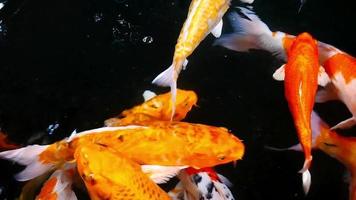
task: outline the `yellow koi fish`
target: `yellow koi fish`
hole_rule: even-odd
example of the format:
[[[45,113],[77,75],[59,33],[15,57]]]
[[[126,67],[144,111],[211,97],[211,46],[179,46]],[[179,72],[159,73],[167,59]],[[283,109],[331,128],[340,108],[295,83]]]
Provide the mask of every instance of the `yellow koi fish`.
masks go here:
[[[170,87],[172,95],[171,94],[172,104],[175,105],[177,89],[177,82],[178,76],[183,67],[187,66],[187,62],[186,58],[192,54],[192,53],[202,40],[211,32],[214,36],[218,37],[221,35],[222,25],[222,18],[225,13],[229,7],[231,0],[192,0],[189,9],[188,15],[186,20],[181,30],[175,49],[172,65],[167,69],[156,77],[152,82],[153,83],[162,86]],[[171,118],[173,118],[175,110],[174,105],[172,108]]]

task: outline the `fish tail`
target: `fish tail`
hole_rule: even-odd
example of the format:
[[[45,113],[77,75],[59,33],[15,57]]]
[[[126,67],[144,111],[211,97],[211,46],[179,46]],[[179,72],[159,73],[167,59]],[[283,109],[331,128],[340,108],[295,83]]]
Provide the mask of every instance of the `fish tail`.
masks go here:
[[[171,113],[171,120],[172,120],[175,113],[176,100],[177,92],[177,83],[178,73],[180,73],[176,71],[176,68],[182,68],[178,65],[180,65],[184,66],[186,62],[180,62],[176,63],[174,62],[171,66],[157,76],[152,82],[154,84],[165,87],[170,87],[171,93],[172,110]],[[178,67],[175,66],[177,65]]]
[[[8,160],[13,161],[21,165],[25,165],[26,167],[24,170],[19,173],[15,175],[15,179],[19,181],[26,181],[34,178],[41,175],[50,170],[54,167],[54,165],[41,162],[39,156],[39,155],[47,149],[48,145],[32,145],[18,149],[6,151],[0,153],[0,158]]]
[[[310,188],[311,182],[311,175],[309,169],[311,164],[312,158],[311,154],[308,158],[306,158],[302,169],[298,172],[301,173],[302,173],[302,177],[303,189],[305,194],[308,194]]]
[[[233,11],[228,13],[227,17],[233,29],[233,33],[223,35],[223,36],[215,41],[213,45],[219,45],[232,50],[242,52],[247,52],[252,49],[259,49],[271,52],[276,54],[283,50],[283,46],[278,44],[274,38],[272,33],[268,26],[255,14],[255,12],[247,8],[241,7],[237,7],[239,11]]]

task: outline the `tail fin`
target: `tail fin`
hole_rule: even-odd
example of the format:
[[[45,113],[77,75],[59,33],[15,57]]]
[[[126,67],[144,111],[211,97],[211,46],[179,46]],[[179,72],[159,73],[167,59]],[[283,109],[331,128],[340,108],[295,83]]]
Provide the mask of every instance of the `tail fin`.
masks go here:
[[[175,109],[177,90],[177,80],[178,74],[176,74],[176,72],[174,68],[174,64],[171,65],[171,66],[157,76],[152,82],[154,84],[161,86],[167,87],[169,86],[171,90],[171,97],[172,107],[171,120],[172,120],[175,113]]]
[[[311,184],[311,175],[308,169],[309,169],[311,164],[312,158],[311,156],[310,159],[306,159],[304,163],[303,168],[298,172],[301,173],[302,173],[302,177],[303,189],[305,194],[308,194]]]
[[[26,168],[15,176],[15,179],[19,181],[26,181],[34,178],[41,175],[46,172],[52,169],[55,166],[52,164],[48,164],[42,163],[39,159],[39,155],[49,146],[47,145],[29,145],[31,146],[24,147],[19,149],[6,151],[0,153],[0,158],[10,160],[22,165],[26,165]]]
[[[228,18],[230,22],[233,29],[233,33],[224,35],[220,38],[215,41],[214,45],[218,45],[223,46],[229,49],[241,52],[246,52],[252,49],[259,49],[271,52],[271,53],[276,54],[284,53],[282,42],[277,40],[272,35],[272,33],[268,26],[262,21],[260,19],[253,11],[243,7],[237,7],[240,11],[233,11],[228,14]]]

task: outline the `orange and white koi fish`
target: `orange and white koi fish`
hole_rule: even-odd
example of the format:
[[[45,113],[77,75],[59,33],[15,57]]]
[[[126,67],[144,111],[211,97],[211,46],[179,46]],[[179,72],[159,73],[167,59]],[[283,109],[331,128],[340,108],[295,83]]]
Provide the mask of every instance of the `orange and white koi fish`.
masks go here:
[[[144,94],[146,101],[140,105],[134,107],[130,109],[125,110],[120,114],[120,118],[112,118],[105,121],[105,126],[114,126],[137,125],[144,125],[144,123],[148,123],[151,121],[155,121],[159,120],[164,121],[168,121],[171,119],[172,107],[173,109],[172,103],[170,100],[171,96],[170,92],[156,96],[154,93],[146,91]],[[198,97],[194,91],[187,90],[183,90],[177,89],[177,98],[175,104],[175,113],[173,117],[173,121],[179,121],[185,118],[187,114],[197,102]]]
[[[228,180],[228,179],[223,176],[216,173],[214,169],[210,168],[195,169],[193,168],[188,168],[181,171],[178,175],[180,181],[173,190],[168,193],[173,200],[205,200],[214,199],[229,200],[233,200],[234,198],[231,192],[228,187],[232,185]]]
[[[77,200],[77,198],[75,194],[72,189],[72,184],[73,176],[75,172],[75,164],[69,164],[62,169],[60,169],[56,170],[51,176],[44,184],[39,194],[36,198],[36,200]]]
[[[352,56],[342,51],[331,45],[322,42],[318,42],[319,58],[320,65],[324,66],[319,68],[318,84],[326,88],[319,90],[316,97],[316,102],[326,102],[326,101],[339,99],[347,106],[348,110],[352,113],[352,117],[337,124],[332,129],[340,128],[345,129],[355,125],[356,121],[356,59]],[[259,49],[268,51],[275,55],[282,60],[286,61],[287,59],[286,53],[290,47],[295,36],[280,32],[272,32],[264,22],[262,22],[254,12],[246,8],[239,7],[240,13],[234,12],[230,12],[228,16],[234,28],[234,33],[223,36],[215,42],[216,44],[221,45],[227,48],[238,51],[247,51],[251,49]],[[276,80],[284,80],[284,68],[282,67],[275,72],[273,76]]]
[[[79,149],[75,153],[75,157],[77,161],[78,171],[84,182],[88,190],[91,199],[95,200],[104,199],[120,200],[127,199],[163,200],[168,200],[170,199],[166,192],[153,182],[146,174],[142,172],[140,165],[128,158],[123,154],[96,144],[90,144]]]
[[[42,174],[49,170],[57,167],[63,165],[63,163],[75,161],[74,154],[76,150],[89,144],[98,144],[112,149],[124,155],[129,159],[141,165],[178,166],[177,171],[187,166],[197,168],[210,167],[234,161],[240,159],[244,153],[244,146],[242,142],[225,128],[214,127],[205,125],[179,122],[160,121],[147,126],[106,127],[82,132],[72,136],[69,138],[55,143],[51,145],[32,145],[19,149],[1,152],[0,157],[4,159],[12,160],[22,165],[28,166],[24,170],[15,176],[16,180],[23,181],[29,180]]]
[[[225,13],[229,7],[231,0],[192,0],[189,9],[188,15],[186,20],[181,30],[175,49],[172,65],[167,69],[156,77],[152,82],[153,83],[162,86],[170,87],[172,96],[171,97],[173,105],[175,105],[177,85],[178,76],[183,67],[183,70],[188,62],[186,58],[192,54],[192,53],[202,40],[211,32],[214,36],[218,37],[221,35],[222,25],[222,18]],[[171,118],[173,118],[175,110],[174,106],[172,108]]]

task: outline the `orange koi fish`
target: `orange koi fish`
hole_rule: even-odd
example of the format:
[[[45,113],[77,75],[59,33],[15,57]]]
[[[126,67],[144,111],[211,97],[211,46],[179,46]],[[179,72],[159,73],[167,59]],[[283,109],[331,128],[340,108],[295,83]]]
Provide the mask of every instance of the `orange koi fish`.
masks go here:
[[[152,97],[140,105],[134,107],[130,109],[125,110],[120,114],[120,118],[112,118],[105,121],[105,126],[114,126],[137,125],[144,125],[144,122],[147,122],[156,120],[168,121],[170,120],[173,106],[170,100],[171,95],[170,92],[163,94],[154,97],[154,93],[149,96]],[[177,98],[175,104],[175,113],[173,117],[173,121],[179,121],[185,118],[187,114],[197,102],[198,97],[194,91],[187,90],[183,90],[177,89]]]
[[[75,161],[74,156],[76,149],[91,144],[98,144],[112,149],[124,155],[129,159],[141,165],[179,166],[181,167],[190,166],[196,168],[210,167],[234,161],[241,159],[244,152],[244,146],[240,140],[224,128],[215,127],[204,125],[179,122],[160,121],[147,126],[106,127],[82,132],[74,135],[67,139],[55,143],[51,145],[32,145],[19,149],[2,152],[0,154],[0,158],[12,160],[22,165],[28,166],[24,170],[15,176],[16,180],[23,181],[29,180],[42,174],[49,170],[62,165],[63,163]]]
[[[183,67],[183,70],[188,62],[186,59],[194,50],[205,37],[211,32],[214,36],[218,37],[221,35],[222,25],[222,18],[225,13],[229,7],[231,0],[192,0],[189,9],[188,15],[186,20],[181,30],[175,49],[172,65],[167,69],[156,77],[152,82],[153,83],[162,86],[171,87],[171,96],[172,104],[175,105],[177,88],[177,82],[178,76]],[[173,118],[175,110],[174,105],[172,108],[171,118]]]
[[[56,170],[51,176],[45,183],[42,187],[42,188],[39,194],[36,198],[36,200],[77,200],[77,198],[71,187],[72,185],[73,174],[75,173],[75,165],[72,164],[67,166],[63,169]]]
[[[311,122],[311,115],[315,99],[315,96],[318,86],[317,82],[319,69],[318,55],[317,42],[307,33],[303,33],[297,36],[290,49],[288,52],[288,61],[285,67],[285,96],[295,124],[300,142],[303,148],[305,156],[305,160],[303,168],[300,172],[303,174],[303,184],[305,193],[308,193],[310,185],[310,174],[308,170],[312,161],[311,148],[312,139]]]
[[[341,122],[334,126],[332,129],[340,128],[343,129],[350,128],[356,124],[356,66],[356,59],[352,56],[342,51],[331,45],[322,42],[318,42],[319,57],[319,61],[322,66],[319,70],[318,84],[326,88],[318,91],[315,101],[319,103],[337,99],[342,101],[347,106],[348,110],[352,113],[352,117]],[[251,49],[259,49],[268,51],[275,55],[282,60],[287,61],[287,53],[290,48],[295,36],[280,32],[272,32],[265,23],[261,21],[257,15],[253,11],[246,8],[239,7],[240,13],[234,12],[229,13],[228,17],[233,24],[234,29],[234,33],[223,36],[214,43],[237,51],[247,51]],[[284,80],[284,68],[282,67],[275,72],[273,77],[278,80]]]
[[[214,169],[210,168],[195,169],[193,168],[187,168],[186,170],[182,170],[178,175],[181,181],[177,184],[175,188],[168,193],[173,200],[177,200],[181,199],[188,200],[196,200],[200,199],[203,200],[216,199],[229,200],[233,200],[234,198],[231,192],[228,187],[232,185],[228,180],[228,179],[223,176],[216,173]]]
[[[75,153],[75,158],[77,161],[78,170],[88,190],[91,199],[95,200],[106,199],[118,200],[129,199],[161,200],[170,200],[169,196],[145,174],[142,171],[140,165],[120,153],[102,146],[94,144],[90,144],[78,149]]]

